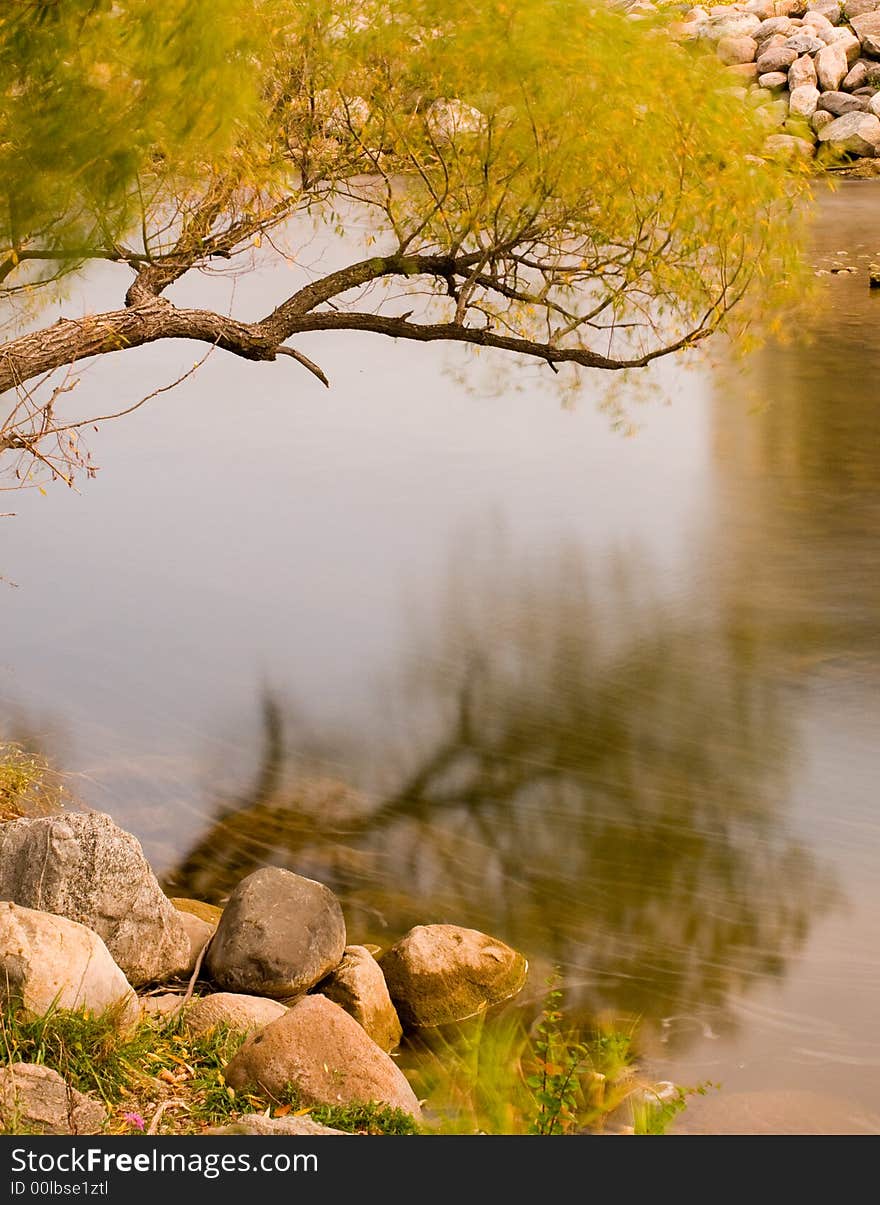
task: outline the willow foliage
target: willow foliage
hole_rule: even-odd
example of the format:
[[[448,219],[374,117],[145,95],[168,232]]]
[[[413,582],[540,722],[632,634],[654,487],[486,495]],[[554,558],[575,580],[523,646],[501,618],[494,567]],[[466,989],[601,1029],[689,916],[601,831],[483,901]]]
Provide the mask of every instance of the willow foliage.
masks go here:
[[[603,368],[640,367],[660,355],[696,343],[734,318],[775,320],[801,283],[799,214],[807,179],[761,157],[766,128],[757,109],[743,102],[716,59],[675,43],[663,19],[636,21],[587,0],[338,0],[36,0],[14,5],[0,16],[0,274],[8,322],[28,295],[95,258],[127,265],[125,304],[143,319],[134,328],[122,310],[95,317],[87,339],[56,335],[50,345],[18,337],[0,349],[0,392],[95,354],[165,337],[190,337],[256,360],[290,354],[323,379],[324,373],[285,342],[300,332],[353,329],[425,341],[436,338],[487,345],[544,359]],[[305,210],[343,244],[351,266],[303,289],[257,323],[226,320],[207,311],[172,312],[163,290],[190,270],[237,257],[268,234],[295,259]],[[26,404],[6,421],[6,446],[24,451],[47,431],[30,425]],[[419,293],[419,310],[389,310],[387,282]],[[368,300],[351,292],[373,284]]]

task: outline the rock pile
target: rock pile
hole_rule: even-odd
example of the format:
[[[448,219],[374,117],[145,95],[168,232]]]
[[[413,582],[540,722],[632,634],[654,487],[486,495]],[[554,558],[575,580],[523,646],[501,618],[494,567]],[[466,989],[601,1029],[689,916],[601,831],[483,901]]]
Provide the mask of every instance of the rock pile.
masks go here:
[[[743,87],[743,98],[757,105],[768,126],[767,153],[811,159],[819,148],[821,157],[836,159],[849,156],[871,158],[880,156],[880,0],[750,0],[746,3],[691,8],[673,30],[678,39],[711,42],[734,86]]]
[[[349,945],[341,906],[329,888],[280,868],[261,868],[237,884],[222,914],[197,901],[170,901],[163,895],[136,839],[99,812],[13,820],[0,826],[0,1005],[39,1017],[54,1008],[83,1008],[96,1013],[111,1009],[120,1027],[146,1016],[159,1018],[183,1011],[183,1026],[194,1035],[220,1024],[247,1037],[223,1073],[231,1088],[253,1088],[275,1096],[292,1087],[305,1105],[385,1104],[419,1118],[420,1105],[402,1071],[390,1056],[406,1030],[460,1021],[520,991],[528,970],[524,957],[492,936],[450,925],[418,925],[377,960],[366,946]],[[16,1131],[23,1125],[37,1132],[99,1132],[107,1117],[102,1107],[70,1089],[54,1071],[18,1063],[0,1075],[0,1128]],[[206,982],[220,989],[189,1000],[182,987],[202,957]],[[179,990],[137,995],[134,988],[175,983]]]

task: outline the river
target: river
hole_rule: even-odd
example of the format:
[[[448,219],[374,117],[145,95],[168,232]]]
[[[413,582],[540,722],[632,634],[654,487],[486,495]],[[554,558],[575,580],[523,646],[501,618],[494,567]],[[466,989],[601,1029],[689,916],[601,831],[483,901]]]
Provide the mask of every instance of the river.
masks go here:
[[[880,769],[880,293],[868,291],[865,264],[880,257],[880,185],[855,181],[819,198],[814,257],[824,288],[791,338],[736,364],[662,364],[638,391],[587,374],[579,391],[563,396],[548,371],[361,337],[314,336],[301,344],[331,375],[330,392],[289,363],[252,366],[215,353],[191,380],[90,438],[101,473],[81,489],[4,495],[0,572],[17,585],[1,584],[0,713],[3,734],[36,743],[69,772],[72,793],[136,832],[170,889],[221,900],[240,875],[268,861],[326,881],[342,896],[351,940],[389,943],[413,922],[448,921],[487,929],[528,953],[535,997],[552,966],[562,969],[570,1009],[638,1022],[650,1071],[683,1084],[720,1083],[685,1112],[680,1130],[880,1133],[880,820],[877,791]],[[192,348],[147,347],[88,369],[80,388],[112,410],[192,364]],[[245,315],[284,293],[286,268],[239,278],[234,302]],[[111,299],[121,270],[110,267],[93,281]]]

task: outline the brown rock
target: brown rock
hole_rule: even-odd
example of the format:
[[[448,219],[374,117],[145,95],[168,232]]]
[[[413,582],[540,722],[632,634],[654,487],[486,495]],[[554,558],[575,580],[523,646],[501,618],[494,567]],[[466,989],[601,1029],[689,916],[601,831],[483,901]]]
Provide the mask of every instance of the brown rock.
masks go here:
[[[792,91],[799,87],[808,86],[816,87],[817,79],[816,68],[810,55],[802,55],[796,59],[789,69],[788,74],[788,87]]]
[[[190,948],[188,961],[182,973],[186,976],[191,976],[201,953],[213,936],[216,926],[204,921],[194,914],[180,911],[179,916],[189,941]]]
[[[284,1016],[248,1038],[224,1071],[225,1081],[237,1091],[249,1086],[262,1089],[277,1098],[289,1087],[293,1088],[304,1106],[373,1103],[396,1107],[418,1119],[420,1115],[419,1104],[406,1078],[391,1058],[372,1041],[358,1023],[338,1005],[320,995],[309,995],[296,1002]]]
[[[478,931],[451,925],[440,924],[414,927],[378,960],[403,1027],[430,1027],[463,1020],[517,993],[526,981],[527,963],[523,955],[496,939]]]
[[[382,971],[375,959],[365,947],[350,946],[346,948],[341,964],[317,986],[320,993],[343,1008],[356,1020],[381,1049],[389,1052],[399,1044],[402,1034],[400,1022],[391,1000]]]
[[[727,65],[733,65],[754,62],[758,45],[752,37],[745,35],[721,37],[717,45],[717,53],[722,62]]]
[[[746,82],[750,82],[757,79],[757,68],[755,63],[750,63],[746,64],[737,64],[726,67],[724,71]]]
[[[255,1032],[285,1015],[287,1011],[285,1006],[274,1000],[263,997],[231,993],[217,993],[196,999],[188,1008],[185,1015],[184,1026],[190,1035],[200,1034],[219,1025],[224,1025],[234,1032],[241,1033]]]
[[[862,15],[880,10],[880,0],[844,0],[843,11],[847,19],[851,21],[854,18]]]
[[[778,92],[787,87],[787,75],[783,72],[769,72],[758,76],[758,86],[767,90]]]
[[[786,72],[799,56],[795,50],[784,46],[779,46],[769,49],[757,59],[758,76],[772,72]]]

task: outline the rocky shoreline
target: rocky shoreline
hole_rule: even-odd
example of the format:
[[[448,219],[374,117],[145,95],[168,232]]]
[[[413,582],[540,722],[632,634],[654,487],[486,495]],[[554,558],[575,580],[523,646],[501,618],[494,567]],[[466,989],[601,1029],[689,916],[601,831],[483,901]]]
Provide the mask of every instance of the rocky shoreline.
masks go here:
[[[675,40],[711,45],[742,101],[755,109],[767,126],[766,156],[817,164],[819,168],[839,167],[853,160],[874,160],[880,157],[880,0],[749,0],[745,3],[691,7],[670,27]],[[624,6],[630,16],[639,20],[669,8],[656,6],[651,0],[632,0]]]
[[[245,1102],[251,1089],[277,1101],[292,1092],[303,1107],[295,1117],[238,1117],[229,1133],[321,1133],[307,1113],[311,1106],[371,1105],[397,1110],[417,1122],[422,1114],[419,1100],[391,1054],[406,1033],[463,1021],[518,993],[527,979],[527,959],[503,942],[478,931],[445,924],[416,926],[386,951],[349,943],[340,902],[324,885],[279,868],[265,867],[247,876],[235,888],[223,910],[195,900],[170,900],[164,895],[136,839],[101,812],[10,820],[0,825],[0,993],[6,1023],[13,1012],[36,1019],[61,1009],[108,1015],[122,1032],[152,1017],[159,1023],[176,1018],[192,1039],[219,1027],[245,1039],[223,1069],[220,1082]],[[0,1124],[5,1132],[103,1133],[109,1116],[101,1101],[74,1089],[51,1067],[20,1062],[0,1067]],[[203,994],[192,996],[197,981]]]

